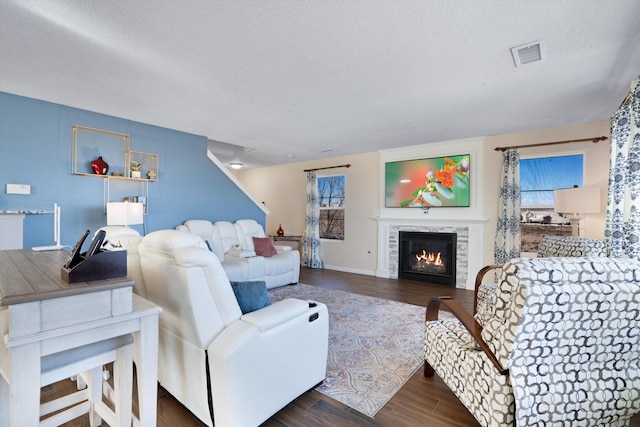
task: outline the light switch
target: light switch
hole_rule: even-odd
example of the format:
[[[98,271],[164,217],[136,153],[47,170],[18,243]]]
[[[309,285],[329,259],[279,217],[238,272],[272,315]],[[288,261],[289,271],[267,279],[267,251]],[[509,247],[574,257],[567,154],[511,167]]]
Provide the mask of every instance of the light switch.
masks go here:
[[[6,193],[9,194],[18,194],[27,195],[31,194],[31,190],[30,185],[24,184],[6,184]]]

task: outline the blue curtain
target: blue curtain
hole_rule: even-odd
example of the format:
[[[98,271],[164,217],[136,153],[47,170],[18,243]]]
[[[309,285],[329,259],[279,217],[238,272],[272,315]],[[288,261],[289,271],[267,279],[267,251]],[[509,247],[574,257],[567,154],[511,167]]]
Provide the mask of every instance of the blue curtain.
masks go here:
[[[640,83],[640,75],[631,84],[630,98],[613,115],[611,119],[611,140],[607,206],[605,228],[605,240],[610,251],[610,256],[618,258],[627,256],[636,259],[640,259]]]
[[[503,154],[502,181],[500,189],[499,208],[495,242],[494,245],[494,255],[495,263],[501,265],[512,259],[520,256],[520,182],[519,165],[520,159],[518,150],[506,150]]]
[[[303,241],[302,262],[302,266],[313,268],[323,268],[324,264],[320,252],[319,223],[319,212],[320,214],[318,195],[317,175],[315,170],[307,173],[307,186],[306,207],[305,228]]]

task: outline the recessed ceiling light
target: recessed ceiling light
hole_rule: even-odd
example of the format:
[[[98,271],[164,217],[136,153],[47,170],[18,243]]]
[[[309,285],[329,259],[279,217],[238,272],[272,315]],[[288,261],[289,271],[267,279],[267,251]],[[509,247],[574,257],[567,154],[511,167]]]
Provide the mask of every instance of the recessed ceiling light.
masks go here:
[[[544,61],[546,58],[546,46],[544,40],[540,40],[523,45],[511,48],[513,59],[516,67],[540,61]]]
[[[235,170],[242,168],[243,164],[242,163],[234,162],[235,163],[230,163],[230,167],[233,169],[237,169]]]

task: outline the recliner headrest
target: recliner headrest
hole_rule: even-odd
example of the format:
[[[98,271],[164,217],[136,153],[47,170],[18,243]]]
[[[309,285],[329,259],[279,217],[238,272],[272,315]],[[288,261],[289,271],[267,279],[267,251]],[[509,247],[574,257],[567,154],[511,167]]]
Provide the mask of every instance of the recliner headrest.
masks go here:
[[[232,238],[236,240],[237,236],[236,229],[232,223],[227,221],[216,221],[213,225],[217,228],[220,234],[221,238],[226,239]]]
[[[187,228],[189,232],[193,233],[198,235],[204,240],[211,238],[213,225],[211,221],[205,220],[187,220],[184,224]]]
[[[190,267],[203,267],[212,264],[216,264],[216,268],[223,269],[217,257],[211,251],[197,247],[182,247],[180,248],[176,248],[173,254],[176,265],[189,268]]]
[[[207,247],[202,238],[195,234],[187,232],[175,230],[159,230],[149,234],[143,238],[142,243],[145,248],[161,252],[173,252],[176,248],[191,247],[197,247],[206,249]]]
[[[241,219],[234,222],[242,228],[243,232],[251,235],[258,234],[264,234],[263,228],[257,221],[250,219]]]

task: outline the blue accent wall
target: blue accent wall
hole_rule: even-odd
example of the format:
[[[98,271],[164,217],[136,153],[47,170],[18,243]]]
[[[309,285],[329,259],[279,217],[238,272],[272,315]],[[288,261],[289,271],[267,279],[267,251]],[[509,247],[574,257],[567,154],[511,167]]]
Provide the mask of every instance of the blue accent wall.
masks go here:
[[[148,210],[144,226],[133,226],[142,233],[174,227],[189,219],[227,220],[232,221],[243,218],[254,219],[265,227],[266,214],[207,157],[207,139],[204,137],[33,99],[0,92],[0,210],[52,210],[55,202],[61,207],[61,244],[72,245],[84,229],[94,231],[107,223],[104,208],[104,178],[72,175],[72,127],[78,125],[129,134],[132,150],[158,155],[158,181],[148,183]],[[53,244],[53,215],[26,215],[24,223],[24,248]],[[31,185],[31,195],[6,194],[6,183]],[[140,183],[111,180],[111,186],[131,186],[131,195],[140,195]]]

